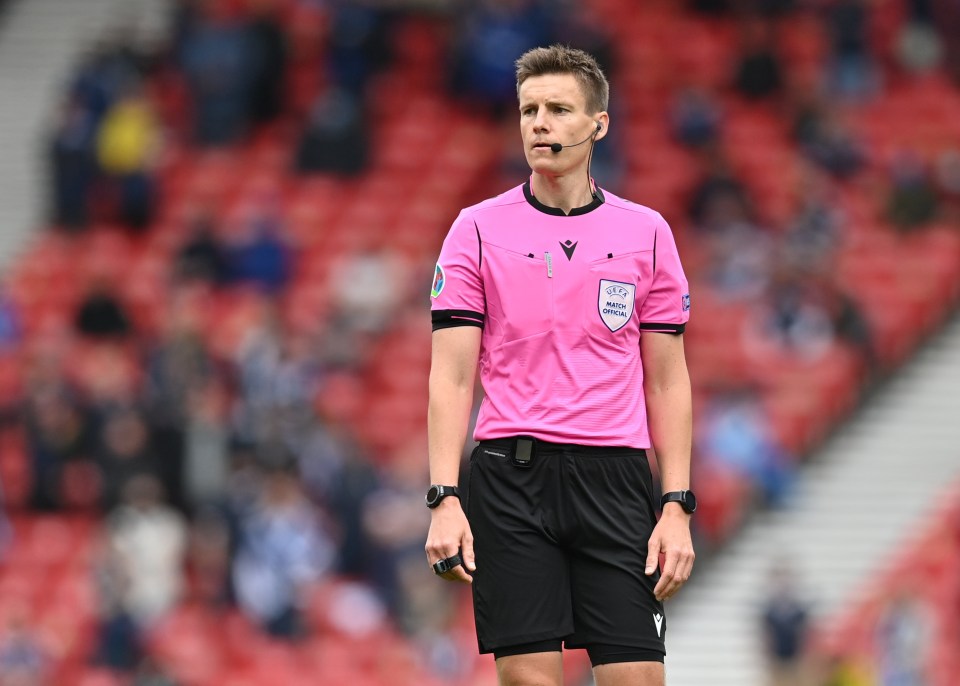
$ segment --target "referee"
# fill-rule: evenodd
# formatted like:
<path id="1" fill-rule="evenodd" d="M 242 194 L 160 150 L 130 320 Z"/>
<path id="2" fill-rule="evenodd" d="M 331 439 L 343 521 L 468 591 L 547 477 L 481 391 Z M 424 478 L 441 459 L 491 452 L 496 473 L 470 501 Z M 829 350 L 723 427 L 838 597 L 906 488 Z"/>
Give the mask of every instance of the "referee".
<path id="1" fill-rule="evenodd" d="M 657 212 L 596 188 L 589 171 L 593 145 L 607 134 L 609 84 L 594 58 L 582 51 L 556 45 L 529 51 L 516 62 L 521 136 L 531 175 L 523 184 L 461 212 L 444 240 L 431 291 L 433 331 L 429 410 L 430 487 L 426 499 L 432 514 L 426 549 L 428 562 L 443 579 L 472 583 L 479 652 L 494 654 L 501 686 L 562 685 L 562 648 L 586 648 L 598 686 L 663 685 L 666 628 L 663 601 L 673 596 L 690 576 L 694 558 L 689 521 L 697 503 L 690 489 L 691 395 L 682 337 L 691 304 L 671 229 Z M 470 458 L 470 501 L 461 505 L 457 481 L 478 366 L 485 393 L 474 436 L 479 443 Z M 665 496 L 656 504 L 646 450 L 655 445 Z"/>

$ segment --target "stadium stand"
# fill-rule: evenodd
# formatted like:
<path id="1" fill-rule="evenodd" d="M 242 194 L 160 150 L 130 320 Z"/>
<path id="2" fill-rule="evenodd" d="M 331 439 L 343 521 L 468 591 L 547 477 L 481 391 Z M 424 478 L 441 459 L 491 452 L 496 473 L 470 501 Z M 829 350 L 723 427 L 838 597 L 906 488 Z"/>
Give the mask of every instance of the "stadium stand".
<path id="1" fill-rule="evenodd" d="M 428 669 L 443 665 L 466 684 L 492 684 L 492 661 L 445 655 L 475 653 L 466 597 L 454 590 L 448 617 L 430 619 L 452 629 L 452 645 L 405 626 L 393 607 L 390 619 L 380 617 L 391 591 L 371 602 L 369 566 L 322 575 L 303 602 L 307 634 L 295 643 L 267 636 L 241 608 L 206 601 L 198 560 L 191 557 L 183 599 L 144 633 L 143 659 L 125 670 L 96 666 L 110 616 L 104 600 L 105 516 L 99 504 L 105 476 L 85 459 L 64 463 L 55 512 L 37 512 L 39 470 L 24 417 L 31 389 L 62 382 L 105 406 L 140 397 L 150 383 L 149 357 L 176 315 L 192 322 L 209 356 L 230 369 L 222 393 L 242 396 L 242 343 L 274 316 L 287 337 L 322 347 L 326 367 L 306 393 L 310 412 L 349 441 L 386 483 L 384 489 L 419 506 L 423 449 L 430 342 L 424 302 L 431 261 L 458 208 L 503 188 L 500 123 L 446 91 L 443 70 L 457 26 L 444 12 L 408 11 L 389 16 L 390 60 L 370 77 L 367 106 L 373 152 L 367 169 L 355 175 L 292 173 L 302 124 L 336 71 L 322 67 L 337 43 L 328 15 L 313 2 L 279 1 L 282 32 L 289 42 L 288 83 L 282 115 L 225 146 L 205 147 L 190 139 L 196 104 L 182 68 L 172 59 L 146 70 L 145 97 L 165 130 L 154 182 L 159 198 L 147 227 L 136 232 L 118 222 L 116 189 L 95 194 L 89 224 L 76 230 L 54 225 L 38 234 L 4 279 L 3 296 L 18 315 L 18 333 L 0 354 L 0 396 L 10 418 L 0 430 L 0 482 L 14 537 L 0 557 L 0 608 L 17 608 L 52 662 L 52 683 L 91 686 L 127 683 L 131 673 L 164 672 L 177 683 L 202 685 L 339 684 L 439 684 Z M 589 4 L 616 57 L 615 88 L 624 95 L 617 119 L 629 151 L 620 183 L 624 195 L 659 209 L 674 227 L 691 276 L 695 315 L 686 340 L 699 417 L 731 397 L 749 399 L 749 413 L 698 428 L 700 449 L 693 476 L 703 502 L 695 524 L 701 550 L 721 547 L 759 503 L 775 504 L 780 482 L 857 406 L 871 382 L 895 370 L 955 308 L 960 292 L 960 234 L 952 217 L 940 214 L 915 230 L 898 230 L 884 212 L 889 167 L 905 149 L 929 163 L 960 136 L 960 92 L 941 70 L 910 77 L 885 64 L 887 83 L 867 101 L 832 104 L 830 114 L 859 136 L 864 155 L 859 170 L 844 178 L 818 168 L 796 138 L 787 98 L 752 101 L 730 88 L 730 73 L 740 54 L 740 24 L 734 17 L 704 17 L 675 3 L 596 0 Z M 688 207 L 711 152 L 685 145 L 672 134 L 669 113 L 679 78 L 709 93 L 722 115 L 712 150 L 721 150 L 750 203 L 758 244 L 782 240 L 801 212 L 811 184 L 823 183 L 841 226 L 817 268 L 800 273 L 821 285 L 815 301 L 866 323 L 845 338 L 838 323 L 810 349 L 767 335 L 769 284 L 749 296 L 720 288 L 712 275 L 725 253 L 715 236 L 688 216 Z M 265 208 L 276 215 L 281 241 L 292 253 L 289 274 L 273 297 L 248 284 L 223 287 L 179 283 L 172 274 L 200 210 L 211 213 L 215 241 L 232 246 Z M 829 60 L 823 17 L 808 9 L 771 24 L 789 83 L 811 79 Z M 92 281 L 111 283 L 136 335 L 118 340 L 87 339 L 71 332 L 76 310 Z M 354 337 L 338 340 L 345 307 L 366 307 L 359 289 L 397 289 L 394 307 L 376 327 L 358 319 Z M 903 18 L 900 3 L 886 3 L 871 15 L 874 50 L 883 56 Z M 725 452 L 723 427 L 756 419 L 761 455 Z M 398 281 L 368 283 L 351 259 L 372 254 L 398 260 Z M 955 551 L 923 567 L 930 589 L 946 589 L 960 569 Z M 957 632 L 955 612 L 931 657 L 939 673 L 956 673 L 948 642 Z M 869 600 L 850 614 L 850 635 L 880 610 Z M 570 656 L 569 683 L 578 683 L 587 671 L 582 656 Z M 872 598 L 895 589 L 900 575 L 893 573 Z M 859 636 L 850 656 L 871 650 L 868 636 Z M 330 501 L 317 504 L 328 519 L 342 514 Z M 224 2 L 229 17 L 240 18 L 243 3 Z M 425 598 L 405 597 L 408 615 Z M 195 516 L 181 492 L 170 497 Z M 734 262 L 731 273 L 738 277 L 751 267 Z M 332 529 L 362 525 L 338 520 Z M 18 612 L 3 611 L 12 627 Z M 344 272 L 358 279 L 343 287 Z"/>

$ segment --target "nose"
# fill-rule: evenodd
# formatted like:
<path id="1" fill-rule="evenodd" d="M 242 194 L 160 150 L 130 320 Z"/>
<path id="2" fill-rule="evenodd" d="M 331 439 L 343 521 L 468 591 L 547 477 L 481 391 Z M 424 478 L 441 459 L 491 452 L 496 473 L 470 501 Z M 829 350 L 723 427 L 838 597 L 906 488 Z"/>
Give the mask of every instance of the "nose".
<path id="1" fill-rule="evenodd" d="M 535 132 L 541 132 L 545 130 L 547 126 L 545 111 L 543 108 L 539 108 L 533 123 L 533 128 Z"/>

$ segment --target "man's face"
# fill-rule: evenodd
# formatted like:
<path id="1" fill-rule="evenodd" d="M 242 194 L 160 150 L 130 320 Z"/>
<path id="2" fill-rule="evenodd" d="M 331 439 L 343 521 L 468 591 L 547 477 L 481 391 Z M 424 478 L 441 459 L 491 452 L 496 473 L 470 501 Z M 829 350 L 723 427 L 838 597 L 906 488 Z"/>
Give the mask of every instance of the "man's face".
<path id="1" fill-rule="evenodd" d="M 577 147 L 563 149 L 558 154 L 551 151 L 550 144 L 573 145 L 589 137 L 596 129 L 596 122 L 601 120 L 605 134 L 607 113 L 587 113 L 586 100 L 581 88 L 572 74 L 549 74 L 527 78 L 520 87 L 519 96 L 520 125 L 526 159 L 533 172 L 549 175 L 564 175 L 584 166 L 591 146 L 590 140 Z"/>

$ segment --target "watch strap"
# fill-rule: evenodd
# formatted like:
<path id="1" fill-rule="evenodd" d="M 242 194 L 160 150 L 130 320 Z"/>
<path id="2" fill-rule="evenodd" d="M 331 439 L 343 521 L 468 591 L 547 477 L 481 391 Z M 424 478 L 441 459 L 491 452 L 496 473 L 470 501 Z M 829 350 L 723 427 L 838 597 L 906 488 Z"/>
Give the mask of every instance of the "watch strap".
<path id="1" fill-rule="evenodd" d="M 683 490 L 679 491 L 672 491 L 663 494 L 660 501 L 661 512 L 667 503 L 674 502 L 678 502 L 686 513 L 692 514 L 695 508 L 691 509 L 688 504 L 688 494 L 693 495 L 689 490 Z"/>
<path id="2" fill-rule="evenodd" d="M 459 490 L 456 486 L 433 484 L 430 487 L 425 497 L 425 501 L 428 508 L 435 508 L 441 503 L 444 498 L 452 496 L 460 498 Z M 436 491 L 435 498 L 430 498 L 434 493 Z"/>

